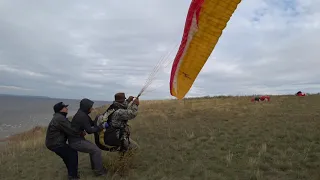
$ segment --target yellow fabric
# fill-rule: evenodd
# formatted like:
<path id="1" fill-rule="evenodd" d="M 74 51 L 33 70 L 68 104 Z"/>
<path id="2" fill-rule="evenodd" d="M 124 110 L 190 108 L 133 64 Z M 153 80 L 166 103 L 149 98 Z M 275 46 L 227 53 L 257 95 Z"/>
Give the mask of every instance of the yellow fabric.
<path id="1" fill-rule="evenodd" d="M 189 45 L 185 51 L 185 55 L 181 61 L 180 67 L 177 68 L 177 73 L 175 78 L 177 83 L 176 89 L 173 87 L 172 95 L 180 99 L 181 99 L 187 94 L 199 73 L 213 50 L 217 42 L 228 22 L 241 0 L 205 0 L 203 4 L 199 15 L 198 28 L 194 33 L 195 33 Z M 190 32 L 193 30 L 191 28 Z"/>
<path id="2" fill-rule="evenodd" d="M 98 132 L 99 136 L 99 140 L 100 144 L 104 146 L 109 146 L 107 145 L 106 145 L 104 141 L 104 137 L 105 129 L 101 130 L 103 131 Z"/>

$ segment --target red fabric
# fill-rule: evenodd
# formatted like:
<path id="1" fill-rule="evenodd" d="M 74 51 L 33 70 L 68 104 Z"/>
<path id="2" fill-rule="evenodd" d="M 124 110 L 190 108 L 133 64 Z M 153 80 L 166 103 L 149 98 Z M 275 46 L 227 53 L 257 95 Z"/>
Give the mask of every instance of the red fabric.
<path id="1" fill-rule="evenodd" d="M 86 134 L 85 130 L 84 132 L 83 130 L 80 134 L 80 136 L 84 137 Z"/>
<path id="2" fill-rule="evenodd" d="M 263 101 L 267 100 L 270 101 L 270 96 L 261 96 L 260 98 L 259 96 L 259 101 Z M 251 99 L 251 102 L 254 102 L 255 101 L 255 97 Z"/>
<path id="3" fill-rule="evenodd" d="M 268 96 L 262 96 L 261 95 L 260 100 L 263 101 L 267 99 L 269 101 L 270 101 L 270 97 Z"/>
<path id="4" fill-rule="evenodd" d="M 196 14 L 197 22 L 198 25 L 198 20 L 201 9 L 201 5 L 203 4 L 204 0 L 192 0 L 191 4 L 190 5 L 186 20 L 185 24 L 184 31 L 181 43 L 178 51 L 172 66 L 170 81 L 170 92 L 172 95 L 172 91 L 173 81 L 177 68 L 178 64 L 181 59 L 182 55 L 185 50 L 186 45 L 192 22 L 192 21 L 194 14 Z"/>

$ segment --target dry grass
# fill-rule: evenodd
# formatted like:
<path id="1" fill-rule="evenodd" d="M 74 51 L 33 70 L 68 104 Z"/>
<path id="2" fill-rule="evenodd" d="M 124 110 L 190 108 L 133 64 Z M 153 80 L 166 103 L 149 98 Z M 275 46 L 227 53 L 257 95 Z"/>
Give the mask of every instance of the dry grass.
<path id="1" fill-rule="evenodd" d="M 138 142 L 141 148 L 134 156 L 121 162 L 118 161 L 118 153 L 103 152 L 104 163 L 110 172 L 107 179 L 121 179 L 121 173 L 125 172 L 122 179 L 205 179 L 231 179 L 248 180 L 252 179 L 263 180 L 267 179 L 274 180 L 280 179 L 285 180 L 300 179 L 313 180 L 320 179 L 320 148 L 319 144 L 320 136 L 319 106 L 320 96 L 313 95 L 305 97 L 285 96 L 272 96 L 270 102 L 251 103 L 249 97 L 227 97 L 200 99 L 192 99 L 180 101 L 171 100 L 154 102 L 155 101 L 146 101 L 141 104 L 138 117 L 131 122 L 132 132 L 132 138 Z M 40 128 L 36 131 L 32 131 L 21 136 L 16 136 L 15 140 L 0 153 L 0 179 L 65 179 L 66 171 L 62 160 L 45 148 L 44 143 L 45 128 Z M 79 163 L 82 179 L 98 179 L 93 176 L 90 168 L 88 155 L 80 153 Z M 92 139 L 92 134 L 86 137 Z M 17 141 L 20 137 L 24 141 Z"/>

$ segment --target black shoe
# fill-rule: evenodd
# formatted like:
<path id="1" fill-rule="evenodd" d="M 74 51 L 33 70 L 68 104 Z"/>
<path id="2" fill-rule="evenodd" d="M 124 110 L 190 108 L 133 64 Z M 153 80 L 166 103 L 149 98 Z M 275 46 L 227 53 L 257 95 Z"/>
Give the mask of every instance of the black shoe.
<path id="1" fill-rule="evenodd" d="M 104 167 L 102 171 L 95 171 L 95 175 L 98 176 L 108 175 L 107 174 L 107 169 L 105 168 Z"/>
<path id="2" fill-rule="evenodd" d="M 78 176 L 74 177 L 70 176 L 68 176 L 68 180 L 79 180 L 81 178 Z"/>

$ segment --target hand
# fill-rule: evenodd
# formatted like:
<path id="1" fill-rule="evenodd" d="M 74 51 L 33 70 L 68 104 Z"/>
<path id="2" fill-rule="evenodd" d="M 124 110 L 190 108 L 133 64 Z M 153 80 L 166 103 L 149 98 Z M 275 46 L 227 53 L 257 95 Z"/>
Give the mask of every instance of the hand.
<path id="1" fill-rule="evenodd" d="M 130 97 L 126 100 L 130 103 L 134 98 L 133 96 L 129 96 Z"/>
<path id="2" fill-rule="evenodd" d="M 139 98 L 135 98 L 137 99 L 134 99 L 133 104 L 135 104 L 139 106 Z"/>

